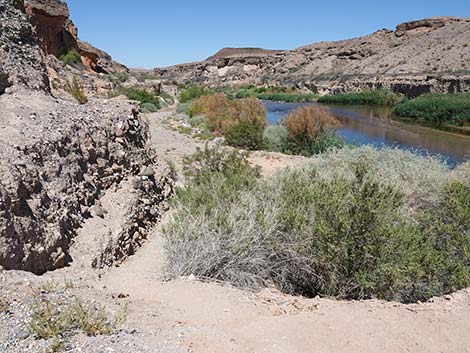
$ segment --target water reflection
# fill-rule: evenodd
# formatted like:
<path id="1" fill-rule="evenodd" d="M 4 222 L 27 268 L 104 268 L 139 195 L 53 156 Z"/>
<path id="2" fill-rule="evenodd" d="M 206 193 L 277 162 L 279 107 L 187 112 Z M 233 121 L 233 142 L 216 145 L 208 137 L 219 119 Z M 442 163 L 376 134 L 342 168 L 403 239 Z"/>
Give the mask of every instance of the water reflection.
<path id="1" fill-rule="evenodd" d="M 470 137 L 453 134 L 430 128 L 417 125 L 400 122 L 392 119 L 392 114 L 390 109 L 386 107 L 348 106 L 329 106 L 331 112 L 341 121 L 342 125 L 338 132 L 346 142 L 359 145 L 366 144 L 371 144 L 378 147 L 387 146 L 394 146 L 405 149 L 412 149 L 422 154 L 441 155 L 446 158 L 449 164 L 459 163 L 470 158 Z M 268 121 L 273 124 L 280 122 L 288 114 L 298 107 L 308 105 L 304 103 L 290 103 L 264 102 L 266 107 Z"/>

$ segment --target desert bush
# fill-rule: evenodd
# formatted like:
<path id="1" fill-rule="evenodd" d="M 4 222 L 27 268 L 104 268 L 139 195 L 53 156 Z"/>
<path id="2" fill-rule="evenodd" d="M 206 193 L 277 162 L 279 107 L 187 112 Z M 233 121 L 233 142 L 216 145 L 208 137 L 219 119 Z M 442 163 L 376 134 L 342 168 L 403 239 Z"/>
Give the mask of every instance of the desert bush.
<path id="1" fill-rule="evenodd" d="M 338 147 L 342 146 L 341 141 L 337 138 L 335 133 L 340 124 L 338 120 L 331 114 L 327 108 L 316 106 L 318 105 L 311 105 L 298 108 L 284 119 L 283 124 L 287 129 L 289 138 L 289 149 L 292 153 L 309 156 L 326 151 L 329 147 Z"/>
<path id="2" fill-rule="evenodd" d="M 332 104 L 338 104 L 361 105 L 383 105 L 392 106 L 397 103 L 401 100 L 400 96 L 388 90 L 383 89 L 374 90 L 366 91 L 355 93 L 349 93 L 330 95 L 324 96 L 319 98 L 318 101 L 319 103 Z"/>
<path id="3" fill-rule="evenodd" d="M 289 137 L 287 128 L 283 125 L 273 125 L 266 128 L 263 133 L 263 143 L 265 147 L 268 151 L 279 152 L 286 152 L 288 149 Z"/>
<path id="4" fill-rule="evenodd" d="M 226 152 L 211 151 L 212 158 L 197 158 L 197 168 L 191 168 L 191 176 L 186 187 L 177 191 L 175 214 L 164 230 L 167 255 L 166 273 L 171 278 L 189 274 L 250 288 L 259 288 L 273 284 L 286 293 L 313 296 L 318 294 L 348 299 L 378 298 L 406 302 L 425 300 L 435 295 L 441 295 L 469 285 L 470 253 L 469 240 L 470 184 L 454 180 L 448 169 L 439 170 L 439 175 L 434 175 L 441 163 L 431 159 L 414 156 L 420 162 L 418 168 L 429 164 L 432 170 L 425 183 L 412 185 L 437 190 L 435 199 L 412 210 L 406 206 L 417 203 L 407 200 L 414 195 L 409 189 L 393 185 L 397 177 L 413 172 L 414 166 L 404 170 L 396 169 L 401 155 L 405 160 L 402 166 L 408 166 L 411 158 L 408 153 L 392 150 L 375 152 L 373 158 L 367 159 L 366 147 L 360 154 L 355 150 L 332 151 L 327 154 L 336 158 L 330 165 L 331 171 L 322 171 L 318 166 L 328 167 L 327 157 L 319 157 L 320 163 L 293 171 L 287 170 L 267 179 L 256 178 L 253 173 L 236 165 L 229 167 L 225 173 L 220 172 L 220 161 L 227 161 Z M 442 179 L 438 186 L 427 184 L 434 178 Z M 383 161 L 391 154 L 395 154 L 394 162 Z M 428 194 L 426 189 L 417 193 Z"/>
<path id="5" fill-rule="evenodd" d="M 302 145 L 307 143 L 321 134 L 340 127 L 339 121 L 333 116 L 331 114 L 328 109 L 314 105 L 307 106 L 298 108 L 293 112 L 287 116 L 283 122 L 283 124 L 287 129 L 291 140 L 298 145 Z"/>
<path id="6" fill-rule="evenodd" d="M 206 124 L 209 129 L 214 132 L 223 132 L 227 127 L 235 125 L 236 121 L 234 116 L 232 114 L 230 101 L 223 93 L 218 93 L 213 95 L 203 96 L 193 101 L 189 110 L 189 115 L 192 116 L 202 115 L 206 116 Z"/>
<path id="7" fill-rule="evenodd" d="M 406 100 L 395 106 L 393 111 L 398 115 L 405 117 L 412 118 L 437 124 L 445 124 L 466 125 L 470 123 L 470 94 L 427 94 L 410 100 Z"/>
<path id="8" fill-rule="evenodd" d="M 191 116 L 188 118 L 188 122 L 191 126 L 196 127 L 200 127 L 205 125 L 205 116 L 203 115 L 199 115 L 195 116 Z"/>
<path id="9" fill-rule="evenodd" d="M 101 305 L 92 305 L 76 298 L 73 302 L 54 302 L 44 298 L 39 298 L 31 304 L 31 317 L 27 325 L 29 332 L 37 338 L 42 339 L 52 339 L 51 345 L 47 348 L 47 352 L 60 352 L 65 345 L 64 339 L 73 332 L 81 331 L 88 336 L 108 335 L 124 322 L 127 316 L 127 304 L 122 310 L 118 311 L 114 317 L 109 316 Z"/>
<path id="10" fill-rule="evenodd" d="M 162 100 L 168 104 L 174 104 L 175 102 L 175 101 L 174 97 L 170 94 L 166 92 L 161 92 L 159 95 L 159 96 Z"/>
<path id="11" fill-rule="evenodd" d="M 207 183 L 215 175 L 220 175 L 231 181 L 242 179 L 257 179 L 260 175 L 259 168 L 252 167 L 247 160 L 248 154 L 245 152 L 224 148 L 220 144 L 210 147 L 206 144 L 204 149 L 197 148 L 197 152 L 192 155 L 183 158 L 183 174 L 190 184 L 195 185 Z"/>
<path id="12" fill-rule="evenodd" d="M 67 81 L 65 85 L 64 90 L 75 98 L 80 104 L 84 104 L 88 102 L 88 98 L 85 93 L 83 89 L 82 84 L 80 80 L 77 76 L 74 76 L 71 80 Z"/>
<path id="13" fill-rule="evenodd" d="M 178 103 L 176 110 L 177 113 L 182 114 L 182 113 L 189 114 L 190 106 L 191 108 L 191 103 L 189 102 L 185 103 Z"/>
<path id="14" fill-rule="evenodd" d="M 145 90 L 132 87 L 120 87 L 118 91 L 122 94 L 126 95 L 129 99 L 137 101 L 141 103 L 141 104 L 150 103 L 154 105 L 159 109 L 160 109 L 160 103 L 158 97 L 153 94 L 148 92 Z"/>
<path id="15" fill-rule="evenodd" d="M 225 140 L 228 145 L 248 150 L 261 150 L 264 146 L 263 141 L 263 137 L 264 127 L 261 125 L 253 123 L 247 120 L 242 120 L 237 124 L 231 127 L 227 128 L 224 134 Z"/>
<path id="16" fill-rule="evenodd" d="M 201 86 L 191 86 L 182 90 L 179 96 L 179 102 L 182 103 L 186 103 L 198 98 L 211 94 L 213 91 L 205 87 Z"/>
<path id="17" fill-rule="evenodd" d="M 65 54 L 61 55 L 59 58 L 60 61 L 67 65 L 70 65 L 81 62 L 81 55 L 75 50 L 71 50 Z"/>
<path id="18" fill-rule="evenodd" d="M 209 130 L 213 132 L 224 133 L 229 129 L 237 125 L 241 122 L 249 123 L 255 126 L 251 130 L 258 129 L 260 126 L 264 128 L 267 124 L 264 105 L 260 101 L 255 98 L 250 97 L 245 99 L 233 100 L 228 99 L 226 95 L 222 93 L 218 93 L 200 97 L 193 102 L 189 111 L 190 116 L 204 115 L 206 118 L 206 125 Z"/>
<path id="19" fill-rule="evenodd" d="M 143 103 L 141 107 L 142 107 L 142 111 L 145 113 L 150 113 L 157 112 L 158 110 L 158 108 L 155 104 L 151 103 L 146 102 L 148 103 Z"/>

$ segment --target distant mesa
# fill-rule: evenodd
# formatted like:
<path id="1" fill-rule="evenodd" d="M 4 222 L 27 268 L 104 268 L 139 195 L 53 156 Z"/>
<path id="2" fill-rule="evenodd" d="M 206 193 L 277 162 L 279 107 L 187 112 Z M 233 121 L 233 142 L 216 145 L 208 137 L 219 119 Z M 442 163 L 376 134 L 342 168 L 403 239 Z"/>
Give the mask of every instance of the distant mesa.
<path id="1" fill-rule="evenodd" d="M 278 50 L 270 50 L 259 48 L 223 48 L 215 54 L 206 59 L 206 61 L 209 61 L 222 58 L 245 57 L 261 57 L 269 55 L 273 55 L 285 52 L 284 51 Z"/>
<path id="2" fill-rule="evenodd" d="M 225 48 L 201 62 L 190 63 L 155 69 L 157 77 L 167 80 L 175 80 L 179 82 L 197 82 L 209 85 L 287 85 L 309 90 L 321 94 L 348 92 L 377 88 L 386 88 L 410 96 L 414 96 L 429 92 L 470 92 L 470 19 L 453 17 L 434 17 L 398 24 L 395 30 L 383 29 L 362 37 L 332 42 L 322 42 L 305 46 L 292 50 L 269 50 L 258 48 Z"/>

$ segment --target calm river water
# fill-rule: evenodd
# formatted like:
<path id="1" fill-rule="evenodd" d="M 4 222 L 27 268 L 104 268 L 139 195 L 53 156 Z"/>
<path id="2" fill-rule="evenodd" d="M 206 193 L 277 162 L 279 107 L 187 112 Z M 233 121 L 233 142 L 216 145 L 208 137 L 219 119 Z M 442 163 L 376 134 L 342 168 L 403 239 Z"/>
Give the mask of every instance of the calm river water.
<path id="1" fill-rule="evenodd" d="M 379 147 L 390 146 L 406 149 L 410 149 L 424 155 L 440 155 L 447 159 L 448 164 L 454 165 L 470 159 L 470 136 L 463 136 L 413 124 L 405 123 L 391 119 L 391 112 L 389 108 L 385 107 L 355 106 L 328 106 L 332 113 L 341 121 L 342 126 L 337 132 L 346 142 L 359 145 L 368 144 Z M 285 103 L 264 101 L 267 112 L 267 119 L 272 125 L 282 121 L 284 117 L 298 107 L 307 104 L 299 103 Z"/>

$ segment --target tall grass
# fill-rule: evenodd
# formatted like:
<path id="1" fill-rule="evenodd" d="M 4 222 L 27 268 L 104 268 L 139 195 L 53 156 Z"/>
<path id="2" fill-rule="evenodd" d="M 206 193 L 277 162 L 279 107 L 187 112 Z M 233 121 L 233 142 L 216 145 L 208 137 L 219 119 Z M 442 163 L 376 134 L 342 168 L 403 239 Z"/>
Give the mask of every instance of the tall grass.
<path id="1" fill-rule="evenodd" d="M 67 81 L 65 85 L 64 90 L 72 96 L 81 104 L 85 104 L 88 102 L 88 98 L 84 91 L 82 83 L 78 76 L 74 76 L 72 79 Z"/>
<path id="2" fill-rule="evenodd" d="M 327 95 L 319 98 L 318 103 L 331 104 L 361 105 L 383 105 L 392 106 L 397 103 L 401 100 L 400 96 L 388 90 L 381 89 L 379 90 L 374 90 L 366 91 L 355 93 L 348 93 L 331 95 Z"/>
<path id="3" fill-rule="evenodd" d="M 194 86 L 190 86 L 183 89 L 182 90 L 179 96 L 179 102 L 182 103 L 187 103 L 198 98 L 215 93 L 210 89 L 202 86 L 198 86 L 196 85 Z"/>
<path id="4" fill-rule="evenodd" d="M 152 106 L 151 110 L 160 109 L 160 102 L 158 96 L 146 91 L 146 90 L 133 87 L 125 87 L 119 86 L 115 91 L 111 93 L 111 96 L 115 96 L 121 94 L 125 95 L 130 99 L 140 102 L 143 106 L 148 108 L 151 104 Z"/>
<path id="5" fill-rule="evenodd" d="M 313 296 L 318 294 L 348 299 L 378 298 L 406 302 L 429 299 L 470 285 L 470 182 L 459 177 L 459 171 L 451 172 L 441 161 L 415 156 L 408 152 L 388 149 L 377 151 L 368 147 L 352 150 L 333 151 L 314 159 L 312 165 L 296 171 L 287 170 L 267 179 L 259 179 L 259 174 L 246 163 L 246 155 L 227 155 L 218 149 L 201 152 L 186 160 L 187 186 L 179 189 L 175 200 L 176 212 L 164 230 L 167 255 L 166 272 L 169 278 L 193 274 L 200 277 L 229 282 L 241 287 L 256 288 L 274 285 L 286 293 Z M 460 167 L 468 171 L 468 165 Z"/>
<path id="6" fill-rule="evenodd" d="M 318 96 L 312 93 L 303 93 L 294 88 L 276 86 L 272 87 L 262 87 L 249 86 L 240 88 L 230 87 L 222 87 L 217 89 L 225 94 L 232 99 L 239 99 L 249 97 L 255 97 L 262 100 L 278 101 L 283 102 L 313 102 Z"/>
<path id="7" fill-rule="evenodd" d="M 437 124 L 445 124 L 466 125 L 470 125 L 470 96 L 469 92 L 464 94 L 427 94 L 411 100 L 407 100 L 395 106 L 393 111 L 398 115 L 405 117 L 414 118 L 424 121 L 431 122 Z"/>

